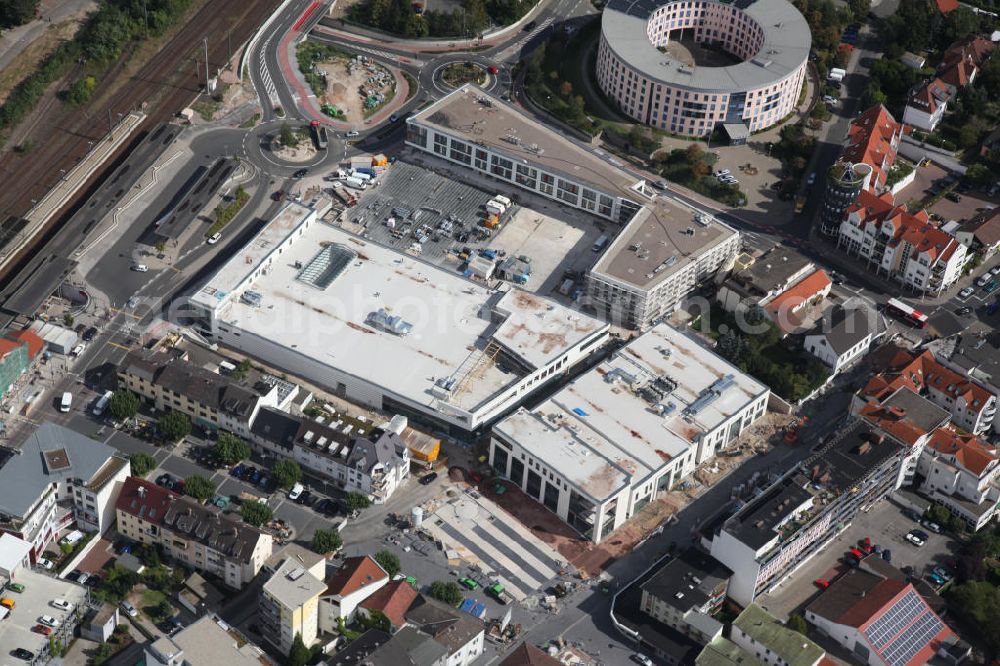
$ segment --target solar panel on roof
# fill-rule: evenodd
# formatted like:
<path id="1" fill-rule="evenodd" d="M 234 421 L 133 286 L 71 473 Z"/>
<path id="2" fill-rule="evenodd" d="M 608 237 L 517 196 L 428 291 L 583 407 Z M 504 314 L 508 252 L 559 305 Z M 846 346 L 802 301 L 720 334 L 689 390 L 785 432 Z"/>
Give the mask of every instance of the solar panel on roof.
<path id="1" fill-rule="evenodd" d="M 905 628 L 916 620 L 927 609 L 926 605 L 915 591 L 911 590 L 877 620 L 869 626 L 865 633 L 869 641 L 875 648 L 880 650 L 899 634 Z"/>
<path id="2" fill-rule="evenodd" d="M 915 622 L 904 630 L 902 634 L 885 649 L 882 653 L 887 662 L 892 666 L 904 666 L 910 662 L 914 656 L 927 646 L 934 637 L 944 629 L 944 623 L 929 609 Z"/>

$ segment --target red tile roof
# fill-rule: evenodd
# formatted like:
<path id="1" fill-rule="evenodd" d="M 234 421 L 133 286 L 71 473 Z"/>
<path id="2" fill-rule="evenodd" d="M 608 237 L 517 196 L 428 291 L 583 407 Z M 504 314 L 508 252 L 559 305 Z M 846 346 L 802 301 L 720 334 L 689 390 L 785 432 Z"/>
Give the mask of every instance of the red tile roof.
<path id="1" fill-rule="evenodd" d="M 909 100 L 908 105 L 932 114 L 936 111 L 939 105 L 948 102 L 951 97 L 951 93 L 945 83 L 936 77 L 922 86 L 915 91 Z"/>
<path id="2" fill-rule="evenodd" d="M 164 517 L 177 495 L 172 491 L 141 478 L 132 476 L 126 479 L 116 503 L 116 510 L 135 516 L 143 520 L 161 526 Z"/>
<path id="3" fill-rule="evenodd" d="M 366 555 L 346 559 L 340 569 L 327 580 L 326 596 L 346 596 L 368 585 L 383 579 L 387 579 L 388 575 L 373 558 Z"/>
<path id="4" fill-rule="evenodd" d="M 871 400 L 860 409 L 859 416 L 900 442 L 912 445 L 927 433 L 906 416 L 905 412 L 895 407 L 885 407 Z"/>
<path id="5" fill-rule="evenodd" d="M 28 329 L 24 329 L 11 333 L 7 337 L 12 340 L 28 344 L 28 350 L 29 358 L 34 358 L 42 349 L 44 345 L 44 341 L 36 334 Z"/>
<path id="6" fill-rule="evenodd" d="M 939 428 L 932 436 L 926 446 L 943 455 L 953 456 L 956 463 L 979 478 L 997 458 L 997 449 L 972 434 L 960 433 L 950 428 Z"/>
<path id="7" fill-rule="evenodd" d="M 393 626 L 398 627 L 406 623 L 405 614 L 417 596 L 416 590 L 404 580 L 389 583 L 378 590 L 359 605 L 368 610 L 381 612 L 389 619 Z"/>
<path id="8" fill-rule="evenodd" d="M 886 578 L 879 581 L 842 614 L 836 621 L 839 624 L 861 628 L 871 623 L 879 616 L 886 612 L 908 591 L 913 589 L 911 584 L 906 581 Z"/>
<path id="9" fill-rule="evenodd" d="M 977 68 L 970 58 L 964 58 L 957 61 L 942 68 L 938 73 L 938 78 L 946 84 L 957 88 L 969 85 L 976 76 Z"/>
<path id="10" fill-rule="evenodd" d="M 976 66 L 981 66 L 997 46 L 990 40 L 982 37 L 970 36 L 952 43 L 945 51 L 942 58 L 942 66 L 948 66 L 960 60 L 967 59 Z"/>
<path id="11" fill-rule="evenodd" d="M 22 344 L 9 340 L 4 339 L 0 339 L 0 359 L 6 357 L 7 355 L 23 346 Z"/>
<path id="12" fill-rule="evenodd" d="M 802 322 L 796 315 L 796 310 L 804 304 L 829 289 L 832 283 L 827 274 L 822 269 L 817 269 L 809 275 L 778 295 L 763 307 L 770 318 L 785 332 L 791 332 L 801 326 Z"/>
<path id="13" fill-rule="evenodd" d="M 886 172 L 894 163 L 896 156 L 896 144 L 903 131 L 902 123 L 897 122 L 884 106 L 878 105 L 870 108 L 852 122 L 848 131 L 847 144 L 842 152 L 841 160 L 855 163 L 865 163 L 872 167 L 873 175 L 870 182 L 873 189 L 879 189 L 886 181 Z"/>
<path id="14" fill-rule="evenodd" d="M 953 400 L 963 399 L 971 411 L 982 411 L 993 396 L 990 391 L 938 362 L 930 351 L 916 354 L 900 349 L 889 359 L 884 368 L 871 378 L 861 393 L 864 398 L 872 400 L 881 401 L 903 386 L 921 395 L 931 389 L 945 394 Z"/>
<path id="15" fill-rule="evenodd" d="M 527 643 L 522 643 L 505 658 L 498 666 L 561 666 L 561 662 L 545 653 L 540 649 Z"/>
<path id="16" fill-rule="evenodd" d="M 941 14 L 945 15 L 957 9 L 959 6 L 958 0 L 935 0 L 936 6 Z"/>

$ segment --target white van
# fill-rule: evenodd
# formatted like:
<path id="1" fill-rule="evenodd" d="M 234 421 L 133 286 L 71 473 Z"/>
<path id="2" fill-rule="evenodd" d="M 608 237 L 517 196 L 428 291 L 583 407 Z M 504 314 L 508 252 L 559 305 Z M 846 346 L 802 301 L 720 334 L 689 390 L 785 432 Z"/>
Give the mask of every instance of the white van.
<path id="1" fill-rule="evenodd" d="M 287 495 L 290 500 L 295 500 L 299 498 L 304 490 L 304 486 L 300 483 L 295 483 Z"/>
<path id="2" fill-rule="evenodd" d="M 60 412 L 67 413 L 70 411 L 72 404 L 72 392 L 64 392 L 61 399 L 60 404 Z"/>
<path id="3" fill-rule="evenodd" d="M 95 404 L 92 413 L 95 417 L 101 416 L 113 396 L 113 391 L 108 390 L 101 396 Z"/>
<path id="4" fill-rule="evenodd" d="M 69 545 L 73 545 L 83 539 L 85 535 L 81 531 L 77 530 L 73 530 L 61 539 L 60 543 Z"/>

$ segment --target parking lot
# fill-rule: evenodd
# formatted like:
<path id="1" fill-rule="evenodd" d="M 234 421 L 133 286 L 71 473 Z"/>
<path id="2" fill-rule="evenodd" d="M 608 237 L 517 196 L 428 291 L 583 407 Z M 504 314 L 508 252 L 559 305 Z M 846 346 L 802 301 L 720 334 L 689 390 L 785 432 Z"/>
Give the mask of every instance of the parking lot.
<path id="1" fill-rule="evenodd" d="M 43 648 L 47 649 L 49 638 L 33 630 L 42 615 L 46 615 L 59 620 L 60 625 L 66 624 L 66 620 L 70 611 L 63 611 L 50 604 L 55 599 L 63 599 L 69 601 L 75 608 L 79 608 L 86 598 L 86 591 L 83 587 L 40 572 L 21 568 L 16 575 L 16 581 L 24 585 L 26 589 L 20 594 L 5 589 L 0 596 L 12 599 L 15 603 L 15 607 L 4 621 L 0 623 L 0 655 L 13 657 L 13 651 L 19 648 L 28 650 L 38 655 Z M 58 629 L 53 635 L 61 633 Z"/>
<path id="2" fill-rule="evenodd" d="M 461 271 L 466 263 L 458 256 L 465 247 L 472 252 L 493 249 L 502 257 L 528 257 L 531 265 L 530 279 L 519 287 L 566 301 L 571 294 L 557 294 L 568 272 L 581 274 L 590 269 L 598 256 L 590 251 L 594 242 L 606 229 L 599 219 L 522 191 L 514 192 L 509 184 L 493 182 L 481 175 L 466 171 L 453 175 L 444 161 L 413 156 L 391 165 L 376 187 L 368 189 L 355 207 L 346 209 L 340 218 L 342 227 L 388 247 L 418 255 L 424 260 L 448 270 Z M 498 194 L 511 198 L 515 202 L 501 217 L 501 225 L 485 236 L 486 204 Z M 399 213 L 408 213 L 409 219 L 402 219 Z M 386 224 L 393 217 L 393 227 Z"/>
<path id="3" fill-rule="evenodd" d="M 772 614 L 783 620 L 810 602 L 820 591 L 812 582 L 818 579 L 829 580 L 847 567 L 843 560 L 845 553 L 866 537 L 883 548 L 891 550 L 891 563 L 897 568 L 912 567 L 921 578 L 957 552 L 957 545 L 945 534 L 935 534 L 906 517 L 899 506 L 885 499 L 868 513 L 861 513 L 848 528 L 777 587 L 761 597 L 758 602 Z M 914 528 L 928 532 L 929 538 L 925 546 L 917 547 L 906 541 L 905 535 Z"/>

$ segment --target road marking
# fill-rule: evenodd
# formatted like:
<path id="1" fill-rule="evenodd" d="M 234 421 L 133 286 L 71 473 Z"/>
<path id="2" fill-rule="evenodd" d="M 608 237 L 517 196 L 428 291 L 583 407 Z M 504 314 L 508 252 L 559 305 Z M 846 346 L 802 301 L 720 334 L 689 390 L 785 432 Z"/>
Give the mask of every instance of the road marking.
<path id="1" fill-rule="evenodd" d="M 115 347 L 121 349 L 125 351 L 130 351 L 132 347 L 125 346 L 118 343 L 111 341 L 107 341 L 107 345 Z"/>
<path id="2" fill-rule="evenodd" d="M 141 317 L 135 314 L 113 307 L 109 306 L 108 309 L 118 314 L 127 316 L 132 318 L 140 321 Z"/>

